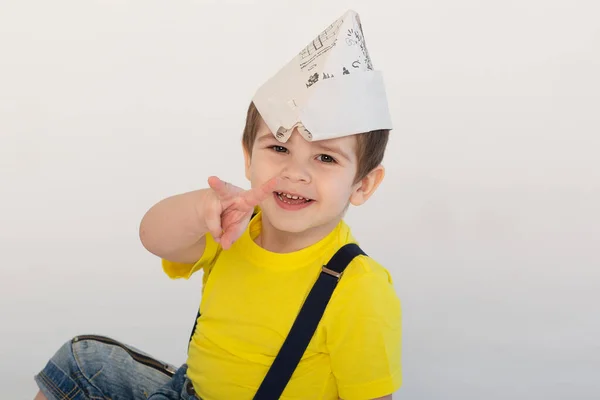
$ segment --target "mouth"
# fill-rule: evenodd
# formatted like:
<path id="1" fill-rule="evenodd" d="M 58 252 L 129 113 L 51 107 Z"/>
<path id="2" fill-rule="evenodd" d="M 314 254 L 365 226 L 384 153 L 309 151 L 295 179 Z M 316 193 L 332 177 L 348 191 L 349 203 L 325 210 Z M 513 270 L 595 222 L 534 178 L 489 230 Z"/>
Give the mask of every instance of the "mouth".
<path id="1" fill-rule="evenodd" d="M 296 194 L 283 192 L 277 192 L 277 191 L 273 193 L 279 198 L 279 200 L 285 203 L 293 205 L 309 203 L 314 201 L 313 199 L 307 198 Z"/>

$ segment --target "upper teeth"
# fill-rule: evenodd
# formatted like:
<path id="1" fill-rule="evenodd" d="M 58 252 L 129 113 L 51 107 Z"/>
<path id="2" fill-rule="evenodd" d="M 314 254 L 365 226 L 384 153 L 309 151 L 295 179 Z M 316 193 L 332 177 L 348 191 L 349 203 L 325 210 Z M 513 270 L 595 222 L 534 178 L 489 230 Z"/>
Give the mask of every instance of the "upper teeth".
<path id="1" fill-rule="evenodd" d="M 284 196 L 290 199 L 306 199 L 300 196 L 292 195 L 285 193 L 281 192 L 277 193 L 281 196 Z"/>

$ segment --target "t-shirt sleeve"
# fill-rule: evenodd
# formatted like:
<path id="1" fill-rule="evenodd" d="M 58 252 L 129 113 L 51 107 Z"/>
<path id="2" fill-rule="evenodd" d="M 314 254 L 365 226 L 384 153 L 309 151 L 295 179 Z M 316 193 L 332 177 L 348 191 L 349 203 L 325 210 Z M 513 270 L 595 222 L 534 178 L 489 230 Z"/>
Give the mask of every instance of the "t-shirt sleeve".
<path id="1" fill-rule="evenodd" d="M 344 400 L 372 399 L 392 394 L 399 389 L 402 383 L 401 352 L 401 306 L 388 273 L 381 271 L 375 271 L 348 277 L 348 281 L 339 285 L 331 301 L 332 308 L 325 328 L 327 332 L 327 344 L 330 354 L 333 374 L 337 382 L 340 397 Z"/>
<path id="2" fill-rule="evenodd" d="M 205 237 L 206 239 L 206 243 L 204 251 L 199 260 L 195 263 L 181 263 L 162 259 L 162 267 L 164 272 L 172 279 L 180 279 L 178 278 L 188 279 L 197 271 L 202 269 L 204 273 L 203 279 L 205 282 L 221 249 L 220 245 L 215 241 L 208 232 Z"/>

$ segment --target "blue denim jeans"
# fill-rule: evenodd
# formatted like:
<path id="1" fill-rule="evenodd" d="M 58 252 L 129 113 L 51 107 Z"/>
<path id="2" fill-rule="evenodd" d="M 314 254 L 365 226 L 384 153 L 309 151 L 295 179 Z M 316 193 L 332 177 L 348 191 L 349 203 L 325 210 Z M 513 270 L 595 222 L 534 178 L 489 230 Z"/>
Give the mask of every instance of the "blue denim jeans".
<path id="1" fill-rule="evenodd" d="M 47 363 L 45 367 L 35 376 L 35 380 L 43 394 L 50 400 L 147 400 L 197 400 L 191 381 L 186 377 L 187 365 L 183 365 L 178 368 L 158 360 L 135 348 L 107 337 L 95 335 L 82 335 L 72 339 L 60 347 Z"/>

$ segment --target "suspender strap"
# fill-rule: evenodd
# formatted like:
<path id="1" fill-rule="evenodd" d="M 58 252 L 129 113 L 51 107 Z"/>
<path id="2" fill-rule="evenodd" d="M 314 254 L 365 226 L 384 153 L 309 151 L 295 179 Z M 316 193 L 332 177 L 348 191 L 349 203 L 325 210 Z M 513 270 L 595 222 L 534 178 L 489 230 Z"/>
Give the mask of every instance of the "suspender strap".
<path id="1" fill-rule="evenodd" d="M 255 396 L 253 400 L 275 400 L 279 399 L 310 342 L 322 317 L 337 284 L 344 270 L 355 257 L 361 255 L 366 255 L 358 245 L 351 243 L 341 247 L 322 270 L 317 280 L 306 299 L 287 337 Z"/>
<path id="2" fill-rule="evenodd" d="M 192 329 L 188 343 L 188 348 L 191 343 L 192 339 L 197 327 L 197 323 L 199 318 L 200 318 L 200 311 L 198 308 L 198 310 L 195 321 L 194 322 L 193 329 Z"/>

